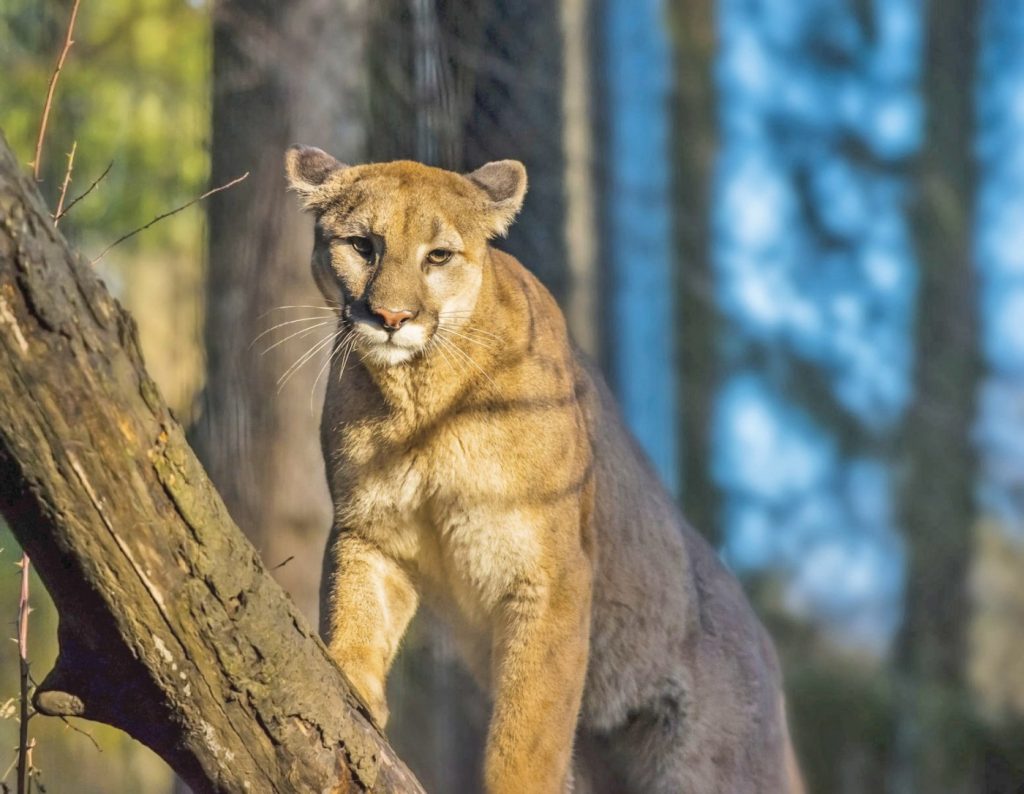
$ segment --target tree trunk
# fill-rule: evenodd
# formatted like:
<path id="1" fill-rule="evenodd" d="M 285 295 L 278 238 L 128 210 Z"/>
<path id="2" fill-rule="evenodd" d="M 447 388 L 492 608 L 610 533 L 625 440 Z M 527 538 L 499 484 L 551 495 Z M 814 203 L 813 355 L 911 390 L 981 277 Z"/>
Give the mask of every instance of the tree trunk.
<path id="1" fill-rule="evenodd" d="M 467 115 L 462 121 L 464 167 L 471 170 L 488 161 L 507 158 L 522 160 L 529 174 L 529 191 L 521 212 L 501 247 L 517 257 L 534 272 L 563 306 L 570 289 L 570 274 L 566 265 L 566 202 L 564 178 L 566 165 L 563 130 L 564 44 L 561 31 L 561 3 L 544 0 L 523 0 L 513 3 L 486 0 L 477 3 L 478 11 L 472 29 L 477 38 L 463 40 L 460 50 L 463 70 L 473 73 L 475 80 Z M 449 0 L 441 5 L 448 8 L 448 29 L 454 36 L 463 32 L 452 23 L 460 3 Z"/>
<path id="2" fill-rule="evenodd" d="M 596 141 L 592 83 L 592 66 L 595 60 L 591 42 L 594 28 L 592 0 L 561 0 L 562 89 L 561 93 L 564 218 L 563 231 L 567 285 L 563 305 L 571 334 L 579 347 L 597 362 L 601 357 L 599 320 L 601 282 L 598 265 L 600 234 L 597 216 L 598 209 L 597 182 L 595 172 Z"/>
<path id="3" fill-rule="evenodd" d="M 143 366 L 132 319 L 109 295 L 86 262 L 67 248 L 33 187 L 0 136 L 0 422 L 0 511 L 32 558 L 60 613 L 58 661 L 34 694 L 36 706 L 44 714 L 83 716 L 119 727 L 157 751 L 197 792 L 418 792 L 422 790 L 370 722 L 319 639 L 266 570 L 229 515 Z"/>
<path id="4" fill-rule="evenodd" d="M 371 18 L 372 121 L 369 148 L 371 160 L 412 159 L 458 171 L 469 171 L 492 159 L 520 158 L 529 171 L 530 187 L 524 210 L 501 247 L 519 256 L 569 308 L 570 327 L 590 353 L 597 347 L 596 317 L 586 313 L 596 305 L 595 260 L 592 213 L 595 196 L 585 194 L 590 185 L 591 148 L 586 77 L 589 43 L 580 38 L 586 29 L 590 0 L 571 0 L 500 3 L 493 0 L 379 0 Z M 436 616 L 422 609 L 411 625 L 389 679 L 388 694 L 393 719 L 390 734 L 395 746 L 429 789 L 440 791 L 474 791 L 480 778 L 489 704 L 457 659 L 448 627 Z M 565 117 L 574 113 L 570 130 Z"/>
<path id="5" fill-rule="evenodd" d="M 671 175 L 672 135 L 669 110 L 673 87 L 673 55 L 665 24 L 668 7 L 666 0 L 603 0 L 596 15 L 596 39 L 601 44 L 599 73 L 601 100 L 607 111 L 602 121 L 601 188 L 602 265 L 605 276 L 604 326 L 608 376 L 626 423 L 663 482 L 674 495 L 679 493 L 677 384 L 674 376 L 676 321 Z"/>
<path id="6" fill-rule="evenodd" d="M 682 428 L 682 504 L 687 519 L 716 547 L 722 543 L 717 489 L 711 477 L 711 430 L 715 399 L 719 383 L 717 344 L 721 327 L 714 301 L 711 261 L 711 220 L 713 171 L 716 152 L 716 125 L 713 68 L 716 40 L 713 0 L 695 0 L 671 3 L 672 29 L 675 45 L 676 92 L 674 97 L 675 225 L 675 237 L 681 261 L 677 286 L 680 328 L 677 355 L 680 382 L 679 421 Z"/>
<path id="7" fill-rule="evenodd" d="M 965 722 L 961 711 L 966 694 L 967 574 L 972 552 L 973 496 L 976 469 L 970 434 L 980 367 L 976 314 L 976 284 L 971 248 L 974 185 L 973 162 L 974 81 L 979 4 L 971 0 L 931 4 L 928 10 L 925 94 L 929 116 L 919 171 L 920 197 L 915 219 L 921 275 L 917 309 L 916 398 L 908 417 L 904 438 L 906 471 L 902 515 L 906 532 L 908 561 L 905 618 L 895 652 L 902 702 L 892 791 L 973 791 L 968 758 L 951 751 L 967 749 L 949 737 L 950 725 Z"/>
<path id="8" fill-rule="evenodd" d="M 231 512 L 308 618 L 316 619 L 322 553 L 332 515 L 317 432 L 321 398 L 312 393 L 326 350 L 315 356 L 279 391 L 276 379 L 326 334 L 301 323 L 286 325 L 252 345 L 255 338 L 275 324 L 319 314 L 312 308 L 280 309 L 324 304 L 308 272 L 313 226 L 287 193 L 283 170 L 283 151 L 294 142 L 320 146 L 344 161 L 361 162 L 365 147 L 365 0 L 302 0 L 285 4 L 272 0 L 219 0 L 214 11 L 211 184 L 218 185 L 250 170 L 245 190 L 226 191 L 211 197 L 208 205 L 209 251 L 205 341 L 207 364 L 201 416 L 194 433 L 196 448 Z"/>

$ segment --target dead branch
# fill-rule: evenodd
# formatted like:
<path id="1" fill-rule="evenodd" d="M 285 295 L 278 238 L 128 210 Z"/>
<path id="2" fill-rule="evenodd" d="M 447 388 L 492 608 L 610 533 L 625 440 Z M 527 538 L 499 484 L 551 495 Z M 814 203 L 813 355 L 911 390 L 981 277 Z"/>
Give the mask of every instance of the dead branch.
<path id="1" fill-rule="evenodd" d="M 74 0 L 64 44 L 56 65 L 49 82 L 38 133 L 33 164 L 33 178 L 39 182 L 43 145 L 50 112 L 57 82 L 69 50 L 74 43 L 72 37 L 79 7 L 80 0 Z"/>
<path id="2" fill-rule="evenodd" d="M 248 171 L 240 176 L 218 187 L 212 189 L 176 208 L 157 216 L 145 224 L 123 235 L 105 248 L 102 252 L 90 261 L 94 266 L 107 253 L 116 246 L 139 233 L 149 228 L 158 222 L 179 212 L 219 192 L 226 190 L 243 181 L 250 175 Z"/>
<path id="3" fill-rule="evenodd" d="M 59 223 L 59 219 L 63 214 L 64 203 L 70 183 L 73 169 L 74 159 L 77 148 L 77 141 L 75 141 L 68 155 L 68 160 L 65 175 L 62 184 L 58 201 L 57 206 L 53 214 L 55 227 Z"/>
<path id="4" fill-rule="evenodd" d="M 39 714 L 83 717 L 120 727 L 161 755 L 196 792 L 423 792 L 383 738 L 317 636 L 273 579 L 229 515 L 143 366 L 134 324 L 81 257 L 69 250 L 30 181 L 0 137 L 0 456 L 0 509 L 58 607 L 60 652 L 54 668 L 36 688 L 34 700 Z"/>
<path id="5" fill-rule="evenodd" d="M 111 161 L 100 175 L 80 194 L 67 204 L 68 205 L 55 214 L 55 224 L 62 218 L 79 202 L 91 193 L 97 186 L 107 175 L 110 171 L 115 161 Z"/>
<path id="6" fill-rule="evenodd" d="M 17 642 L 19 657 L 19 742 L 17 754 L 17 794 L 26 794 L 29 774 L 31 770 L 31 755 L 32 747 L 28 732 L 30 716 L 30 676 L 28 656 L 28 619 L 31 609 L 29 601 L 30 589 L 30 559 L 27 553 L 23 552 L 20 562 L 20 586 L 17 627 Z"/>

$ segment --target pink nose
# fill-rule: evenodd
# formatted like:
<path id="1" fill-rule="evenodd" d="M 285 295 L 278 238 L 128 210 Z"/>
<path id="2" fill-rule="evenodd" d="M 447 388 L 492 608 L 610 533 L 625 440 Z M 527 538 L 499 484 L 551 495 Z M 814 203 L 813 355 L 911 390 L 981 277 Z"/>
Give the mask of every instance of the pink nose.
<path id="1" fill-rule="evenodd" d="M 406 310 L 394 310 L 375 307 L 371 311 L 381 319 L 385 328 L 395 330 L 399 328 L 408 320 L 414 316 L 413 312 Z"/>

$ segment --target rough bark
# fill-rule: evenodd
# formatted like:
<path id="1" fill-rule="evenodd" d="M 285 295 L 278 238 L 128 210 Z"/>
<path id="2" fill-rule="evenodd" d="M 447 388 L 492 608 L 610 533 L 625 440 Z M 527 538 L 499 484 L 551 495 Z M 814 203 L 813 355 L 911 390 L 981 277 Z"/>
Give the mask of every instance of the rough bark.
<path id="1" fill-rule="evenodd" d="M 320 146 L 344 161 L 359 162 L 365 157 L 365 0 L 219 0 L 214 6 L 211 182 L 216 186 L 250 170 L 245 189 L 219 193 L 208 202 L 209 235 L 205 337 L 207 364 L 201 416 L 192 434 L 198 452 L 231 512 L 308 618 L 316 620 L 321 558 L 332 516 L 317 431 L 320 400 L 310 396 L 327 350 L 302 367 L 279 392 L 276 380 L 325 333 L 298 333 L 307 325 L 287 325 L 252 345 L 257 336 L 277 323 L 319 314 L 313 309 L 280 309 L 276 307 L 323 305 L 308 271 L 313 227 L 286 190 L 282 161 L 284 149 L 293 142 Z"/>
<path id="2" fill-rule="evenodd" d="M 146 372 L 140 354 L 133 321 L 108 293 L 85 261 L 67 248 L 35 191 L 0 138 L 0 511 L 34 562 L 60 613 L 59 660 L 37 689 L 35 703 L 41 713 L 80 716 L 118 726 L 156 751 L 198 792 L 418 792 L 422 790 L 371 723 L 318 638 L 265 568 L 231 518 Z"/>

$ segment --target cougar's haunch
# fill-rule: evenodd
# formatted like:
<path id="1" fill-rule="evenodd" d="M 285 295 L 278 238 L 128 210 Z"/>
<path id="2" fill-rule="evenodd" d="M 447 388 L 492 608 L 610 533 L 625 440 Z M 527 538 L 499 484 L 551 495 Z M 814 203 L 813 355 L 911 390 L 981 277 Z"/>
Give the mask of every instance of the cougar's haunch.
<path id="1" fill-rule="evenodd" d="M 582 791 L 776 794 L 800 790 L 786 727 L 779 672 L 773 649 L 739 587 L 701 538 L 688 527 L 624 426 L 600 374 L 572 347 L 561 312 L 548 292 L 519 262 L 489 244 L 511 224 L 526 194 L 526 170 L 516 161 L 495 161 L 465 176 L 407 161 L 347 167 L 316 148 L 292 147 L 285 158 L 290 183 L 316 218 L 313 276 L 337 317 L 321 436 L 336 513 L 322 583 L 322 630 L 331 652 L 381 725 L 386 722 L 385 679 L 409 620 L 422 602 L 448 620 L 468 668 L 494 700 L 484 767 L 488 794 Z"/>

